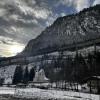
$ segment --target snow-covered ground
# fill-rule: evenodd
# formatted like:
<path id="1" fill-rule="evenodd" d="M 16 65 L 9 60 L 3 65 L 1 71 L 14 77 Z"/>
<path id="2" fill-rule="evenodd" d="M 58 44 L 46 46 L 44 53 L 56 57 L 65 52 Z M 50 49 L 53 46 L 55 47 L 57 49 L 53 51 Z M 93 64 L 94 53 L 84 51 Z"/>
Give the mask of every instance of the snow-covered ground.
<path id="1" fill-rule="evenodd" d="M 5 94 L 7 94 L 14 95 L 15 91 L 15 88 L 4 87 L 0 87 L 0 95 Z"/>
<path id="2" fill-rule="evenodd" d="M 2 87 L 0 87 L 0 95 L 4 94 L 8 94 L 12 95 L 16 97 L 18 97 L 25 98 L 23 97 L 30 98 L 39 98 L 39 100 L 42 100 L 40 99 L 44 100 L 53 99 L 51 98 L 55 99 L 54 98 L 61 100 L 74 100 L 72 99 L 77 100 L 100 100 L 100 95 L 95 95 L 91 94 L 81 93 L 71 91 L 67 91 L 53 90 L 47 90 L 35 88 L 26 88 L 22 89 L 16 88 Z"/>

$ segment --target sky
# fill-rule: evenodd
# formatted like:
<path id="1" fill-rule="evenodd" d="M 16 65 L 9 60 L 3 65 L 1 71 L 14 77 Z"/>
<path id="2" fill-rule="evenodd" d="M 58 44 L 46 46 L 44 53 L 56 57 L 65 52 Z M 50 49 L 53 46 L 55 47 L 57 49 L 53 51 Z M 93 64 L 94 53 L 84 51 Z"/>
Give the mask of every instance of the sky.
<path id="1" fill-rule="evenodd" d="M 77 13 L 83 9 L 98 4 L 100 4 L 100 0 L 0 0 L 0 57 L 6 57 L 13 56 L 22 51 L 27 44 L 29 40 L 36 38 L 46 27 L 51 25 L 56 19 L 56 18 L 67 15 L 75 13 Z"/>

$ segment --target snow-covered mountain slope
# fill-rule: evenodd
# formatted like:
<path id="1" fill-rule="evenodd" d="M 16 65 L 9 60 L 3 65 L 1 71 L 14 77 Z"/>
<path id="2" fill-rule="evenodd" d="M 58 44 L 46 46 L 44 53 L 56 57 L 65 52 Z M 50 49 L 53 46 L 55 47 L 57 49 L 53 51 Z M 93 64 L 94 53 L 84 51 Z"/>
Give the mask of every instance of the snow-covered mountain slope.
<path id="1" fill-rule="evenodd" d="M 0 68 L 0 79 L 4 79 L 4 84 L 12 84 L 12 82 L 15 70 L 18 65 L 8 65 L 10 66 L 5 66 Z M 23 72 L 24 72 L 26 67 L 27 65 L 29 72 L 31 68 L 34 67 L 33 63 L 29 63 L 31 64 L 25 65 L 20 66 L 23 68 Z"/>
<path id="2" fill-rule="evenodd" d="M 98 5 L 87 9 L 85 9 L 79 13 L 74 15 L 71 15 L 63 17 L 58 18 L 53 24 L 45 29 L 37 38 L 30 41 L 23 52 L 22 51 L 21 55 L 33 55 L 42 54 L 54 51 L 59 50 L 59 48 L 66 47 L 69 45 L 76 44 L 80 42 L 88 41 L 94 39 L 99 38 L 100 36 L 100 5 Z"/>

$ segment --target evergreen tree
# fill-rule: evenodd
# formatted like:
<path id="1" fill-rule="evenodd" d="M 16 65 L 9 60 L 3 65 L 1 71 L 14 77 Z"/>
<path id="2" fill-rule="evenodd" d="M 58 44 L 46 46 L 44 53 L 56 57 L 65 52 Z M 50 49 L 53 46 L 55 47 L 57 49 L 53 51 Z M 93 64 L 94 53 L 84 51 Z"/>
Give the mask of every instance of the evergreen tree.
<path id="1" fill-rule="evenodd" d="M 0 78 L 0 85 L 1 87 L 4 82 L 4 78 Z"/>
<path id="2" fill-rule="evenodd" d="M 21 66 L 17 66 L 15 70 L 13 78 L 13 82 L 11 83 L 16 84 L 22 82 L 23 76 L 23 70 Z"/>
<path id="3" fill-rule="evenodd" d="M 29 74 L 28 67 L 26 65 L 25 71 L 23 77 L 23 83 L 27 84 L 29 80 Z"/>
<path id="4" fill-rule="evenodd" d="M 94 62 L 93 58 L 94 58 L 92 54 L 89 53 L 88 56 L 87 63 L 89 70 L 89 72 L 90 76 L 94 75 Z"/>
<path id="5" fill-rule="evenodd" d="M 94 72 L 95 74 L 93 75 L 100 76 L 100 52 L 99 51 L 95 53 L 94 56 Z"/>
<path id="6" fill-rule="evenodd" d="M 29 76 L 29 81 L 33 81 L 33 79 L 35 76 L 35 71 L 33 67 L 30 71 Z"/>
<path id="7" fill-rule="evenodd" d="M 64 66 L 63 71 L 64 69 L 63 73 L 66 75 L 64 75 L 64 79 L 67 81 L 72 81 L 72 74 L 73 66 L 73 62 L 71 57 L 67 57 L 64 62 Z"/>
<path id="8" fill-rule="evenodd" d="M 89 73 L 87 64 L 86 64 L 85 60 L 81 54 L 77 54 L 74 59 L 74 77 L 75 81 L 80 82 L 85 78 L 88 77 Z"/>

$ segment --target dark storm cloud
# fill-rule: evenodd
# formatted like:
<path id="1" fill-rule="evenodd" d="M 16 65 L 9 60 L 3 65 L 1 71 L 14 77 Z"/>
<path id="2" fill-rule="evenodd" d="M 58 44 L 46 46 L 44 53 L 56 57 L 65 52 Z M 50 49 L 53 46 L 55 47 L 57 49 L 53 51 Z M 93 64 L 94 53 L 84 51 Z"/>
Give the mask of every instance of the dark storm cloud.
<path id="1" fill-rule="evenodd" d="M 25 42 L 26 45 L 27 40 L 31 40 L 29 39 L 34 38 L 46 27 L 45 23 L 43 26 L 44 21 L 48 18 L 51 13 L 52 15 L 52 11 L 47 7 L 47 2 L 44 2 L 45 0 L 44 1 L 42 0 L 40 2 L 37 0 L 38 1 L 32 0 L 21 0 L 23 1 L 18 0 L 14 1 L 15 0 L 4 0 L 4 1 L 2 0 L 0 4 L 0 30 L 1 28 L 0 32 L 3 33 L 1 32 L 5 33 L 1 35 L 6 35 L 8 38 L 8 36 L 15 39 L 15 38 L 19 40 L 17 41 L 21 40 L 19 41 L 23 43 Z M 27 31 L 26 28 L 27 30 L 28 28 L 29 32 L 25 32 Z M 29 37 L 30 34 L 33 37 Z M 11 27 L 14 27 L 12 30 Z M 22 28 L 21 30 L 19 29 Z M 36 31 L 37 29 L 37 33 Z M 24 38 L 21 38 L 22 37 Z"/>

